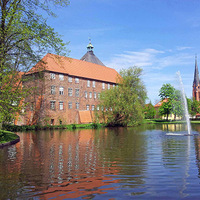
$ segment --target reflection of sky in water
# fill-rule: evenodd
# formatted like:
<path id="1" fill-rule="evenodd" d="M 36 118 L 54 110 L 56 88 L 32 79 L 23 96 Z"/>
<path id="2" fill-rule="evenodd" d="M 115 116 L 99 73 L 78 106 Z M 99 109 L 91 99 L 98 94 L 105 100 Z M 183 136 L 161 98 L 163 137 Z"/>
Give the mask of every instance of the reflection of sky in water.
<path id="1" fill-rule="evenodd" d="M 63 199 L 67 198 L 104 199 L 116 198 L 123 199 L 128 199 L 133 196 L 137 199 L 151 199 L 158 198 L 177 199 L 185 197 L 196 197 L 200 195 L 199 187 L 199 176 L 200 140 L 198 135 L 189 138 L 184 136 L 166 136 L 166 132 L 171 131 L 178 131 L 184 129 L 180 124 L 176 126 L 169 126 L 163 125 L 153 125 L 129 128 L 65 131 L 43 131 L 35 133 L 19 133 L 22 141 L 13 146 L 5 148 L 0 150 L 0 186 L 1 190 L 0 199 L 13 198 L 31 198 L 31 197 L 43 199 L 54 198 Z M 193 126 L 194 131 L 198 131 L 199 127 Z"/>

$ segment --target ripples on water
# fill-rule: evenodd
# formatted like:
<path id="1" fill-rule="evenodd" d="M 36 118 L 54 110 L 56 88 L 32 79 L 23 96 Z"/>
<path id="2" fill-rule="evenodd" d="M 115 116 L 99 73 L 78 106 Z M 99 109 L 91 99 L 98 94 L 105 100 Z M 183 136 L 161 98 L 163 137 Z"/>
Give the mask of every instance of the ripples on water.
<path id="1" fill-rule="evenodd" d="M 199 177 L 200 139 L 199 134 L 193 137 L 181 136 L 166 136 L 166 132 L 179 131 L 183 128 L 181 125 L 167 125 L 159 126 L 152 125 L 133 128 L 121 128 L 92 130 L 58 131 L 46 131 L 19 133 L 21 141 L 13 146 L 0 149 L 0 199 L 67 199 L 71 198 L 78 199 L 129 199 L 135 197 L 135 199 L 197 199 L 200 195 L 199 185 L 200 181 Z M 192 130 L 198 132 L 200 127 L 196 126 Z"/>

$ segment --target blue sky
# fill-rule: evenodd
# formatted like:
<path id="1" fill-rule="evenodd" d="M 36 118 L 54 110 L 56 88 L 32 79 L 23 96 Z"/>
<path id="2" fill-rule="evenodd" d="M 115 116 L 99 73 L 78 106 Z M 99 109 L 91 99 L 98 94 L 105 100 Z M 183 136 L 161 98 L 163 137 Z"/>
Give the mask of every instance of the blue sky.
<path id="1" fill-rule="evenodd" d="M 175 86 L 177 82 L 176 72 L 180 70 L 184 86 L 187 97 L 192 97 L 192 87 L 194 72 L 195 54 L 197 54 L 197 60 L 200 64 L 200 0 L 71 0 L 70 5 L 64 8 L 51 8 L 57 14 L 57 18 L 48 18 L 48 24 L 51 26 L 61 35 L 64 42 L 70 42 L 67 48 L 70 50 L 69 57 L 80 59 L 86 52 L 86 47 L 89 42 L 88 38 L 91 37 L 95 55 L 107 66 L 115 69 L 118 71 L 123 68 L 127 68 L 134 65 L 143 68 L 143 74 L 142 78 L 147 89 L 149 98 L 153 104 L 159 100 L 159 90 L 164 83 L 170 83 Z"/>

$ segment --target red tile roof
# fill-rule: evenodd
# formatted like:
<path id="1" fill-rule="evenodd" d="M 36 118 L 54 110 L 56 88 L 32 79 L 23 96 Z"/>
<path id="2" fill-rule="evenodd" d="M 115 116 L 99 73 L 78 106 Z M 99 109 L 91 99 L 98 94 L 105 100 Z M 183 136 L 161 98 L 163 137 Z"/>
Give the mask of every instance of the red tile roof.
<path id="1" fill-rule="evenodd" d="M 167 97 L 166 99 L 159 101 L 154 107 L 156 108 L 162 106 L 163 103 L 168 101 Z"/>
<path id="2" fill-rule="evenodd" d="M 29 73 L 33 73 L 39 71 L 37 70 L 44 71 L 43 70 L 55 72 L 59 73 L 68 74 L 72 76 L 74 76 L 92 79 L 99 80 L 107 82 L 116 83 L 117 81 L 118 74 L 116 70 L 107 67 L 92 63 L 80 60 L 67 57 L 50 54 L 48 53 L 45 57 L 32 68 L 29 72 Z"/>

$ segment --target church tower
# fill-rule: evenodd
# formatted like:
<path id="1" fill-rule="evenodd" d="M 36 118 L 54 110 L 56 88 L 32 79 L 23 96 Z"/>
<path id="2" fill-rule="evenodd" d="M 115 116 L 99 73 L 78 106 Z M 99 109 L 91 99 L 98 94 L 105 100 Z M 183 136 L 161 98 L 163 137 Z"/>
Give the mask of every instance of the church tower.
<path id="1" fill-rule="evenodd" d="M 197 100 L 198 101 L 200 101 L 200 86 L 199 77 L 199 73 L 197 63 L 197 55 L 195 58 L 195 70 L 194 74 L 193 89 L 193 98 Z"/>
<path id="2" fill-rule="evenodd" d="M 92 44 L 91 45 L 91 40 L 89 40 L 89 44 L 87 46 L 87 53 L 79 60 L 81 60 L 89 62 L 100 65 L 105 66 L 95 55 L 93 51 L 94 48 Z"/>

